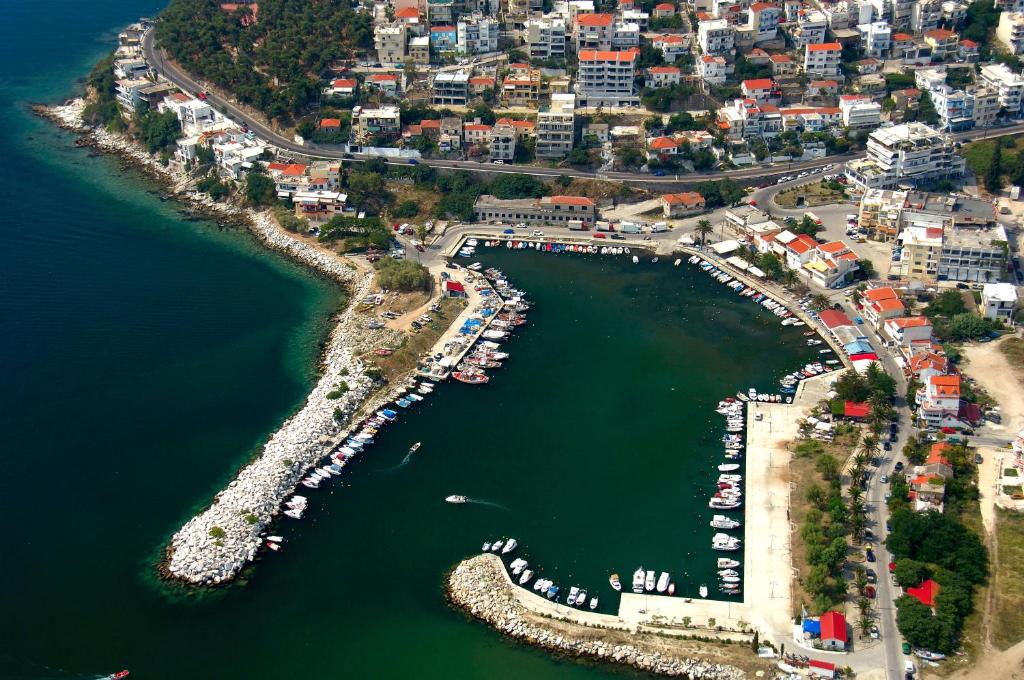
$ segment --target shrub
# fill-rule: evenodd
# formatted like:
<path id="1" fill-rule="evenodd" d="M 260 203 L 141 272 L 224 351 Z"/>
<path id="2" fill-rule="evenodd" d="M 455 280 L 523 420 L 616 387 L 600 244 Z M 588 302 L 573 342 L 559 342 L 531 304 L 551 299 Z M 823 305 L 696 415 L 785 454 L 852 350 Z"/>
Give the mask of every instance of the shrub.
<path id="1" fill-rule="evenodd" d="M 381 260 L 375 266 L 377 270 L 377 283 L 382 288 L 401 291 L 430 290 L 431 277 L 428 270 L 422 265 L 411 260 L 396 260 L 389 257 Z"/>

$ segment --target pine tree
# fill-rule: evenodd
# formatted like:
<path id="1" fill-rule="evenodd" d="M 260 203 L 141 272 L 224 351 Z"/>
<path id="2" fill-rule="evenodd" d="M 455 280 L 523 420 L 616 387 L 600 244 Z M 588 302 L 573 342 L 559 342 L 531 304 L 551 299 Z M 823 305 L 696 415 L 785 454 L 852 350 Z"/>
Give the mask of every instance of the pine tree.
<path id="1" fill-rule="evenodd" d="M 985 186 L 989 192 L 994 194 L 999 192 L 1003 186 L 1002 168 L 1001 164 L 1002 146 L 997 140 L 995 146 L 989 167 L 984 180 Z"/>

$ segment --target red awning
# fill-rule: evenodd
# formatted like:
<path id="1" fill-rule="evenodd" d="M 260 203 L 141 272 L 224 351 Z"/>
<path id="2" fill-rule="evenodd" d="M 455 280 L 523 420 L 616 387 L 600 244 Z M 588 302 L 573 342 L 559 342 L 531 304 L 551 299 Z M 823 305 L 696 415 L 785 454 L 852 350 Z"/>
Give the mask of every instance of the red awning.
<path id="1" fill-rule="evenodd" d="M 868 360 L 872 360 L 877 361 L 878 357 L 876 353 L 870 352 L 854 354 L 850 356 L 851 361 Z"/>

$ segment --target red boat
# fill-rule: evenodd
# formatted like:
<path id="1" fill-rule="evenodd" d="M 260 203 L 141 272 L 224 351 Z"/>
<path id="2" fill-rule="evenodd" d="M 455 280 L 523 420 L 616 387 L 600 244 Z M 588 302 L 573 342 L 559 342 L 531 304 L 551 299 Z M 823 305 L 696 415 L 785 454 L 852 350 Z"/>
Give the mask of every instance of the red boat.
<path id="1" fill-rule="evenodd" d="M 489 377 L 483 373 L 475 372 L 457 371 L 452 374 L 455 379 L 466 384 L 485 384 L 489 381 Z"/>
<path id="2" fill-rule="evenodd" d="M 379 356 L 389 356 L 393 354 L 393 350 L 386 348 L 378 348 L 374 350 L 375 354 Z"/>
<path id="3" fill-rule="evenodd" d="M 130 675 L 130 672 L 127 670 L 123 670 L 116 673 L 112 674 L 108 676 L 109 680 L 122 680 Z"/>

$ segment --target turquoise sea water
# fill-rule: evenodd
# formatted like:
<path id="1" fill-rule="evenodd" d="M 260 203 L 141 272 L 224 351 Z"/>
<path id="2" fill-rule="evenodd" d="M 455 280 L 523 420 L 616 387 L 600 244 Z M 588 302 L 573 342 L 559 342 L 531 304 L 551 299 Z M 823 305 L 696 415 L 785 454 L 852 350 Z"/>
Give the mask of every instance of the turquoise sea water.
<path id="1" fill-rule="evenodd" d="M 315 376 L 314 363 L 339 291 L 294 265 L 259 249 L 246 235 L 183 220 L 136 175 L 121 173 L 116 162 L 70 146 L 73 139 L 27 113 L 28 102 L 60 100 L 109 46 L 119 27 L 159 6 L 121 0 L 85 4 L 61 1 L 10 5 L 0 32 L 0 197 L 5 207 L 0 236 L 0 512 L 4 520 L 0 566 L 0 678 L 83 678 L 130 667 L 133 678 L 564 678 L 621 677 L 630 671 L 563 660 L 507 641 L 444 605 L 444 573 L 486 540 L 507 533 L 518 537 L 524 555 L 551 578 L 596 589 L 606 611 L 616 605 L 606 575 L 617 570 L 626 582 L 635 566 L 671 571 L 688 593 L 713 577 L 707 502 L 722 420 L 711 411 L 718 398 L 751 384 L 765 386 L 808 356 L 799 331 L 781 331 L 775 319 L 687 267 L 488 251 L 484 261 L 504 268 L 537 304 L 527 327 L 508 345 L 513 357 L 486 388 L 447 384 L 385 434 L 379 445 L 331 490 L 311 495 L 310 519 L 280 528 L 290 542 L 259 564 L 246 585 L 201 598 L 174 597 L 153 582 L 152 557 L 168 536 L 218 489 L 276 426 L 300 405 Z M 442 498 L 454 492 L 496 504 L 450 506 Z M 415 440 L 424 445 L 407 466 L 394 469 Z M 35 49 L 58 37 L 59 49 Z"/>

